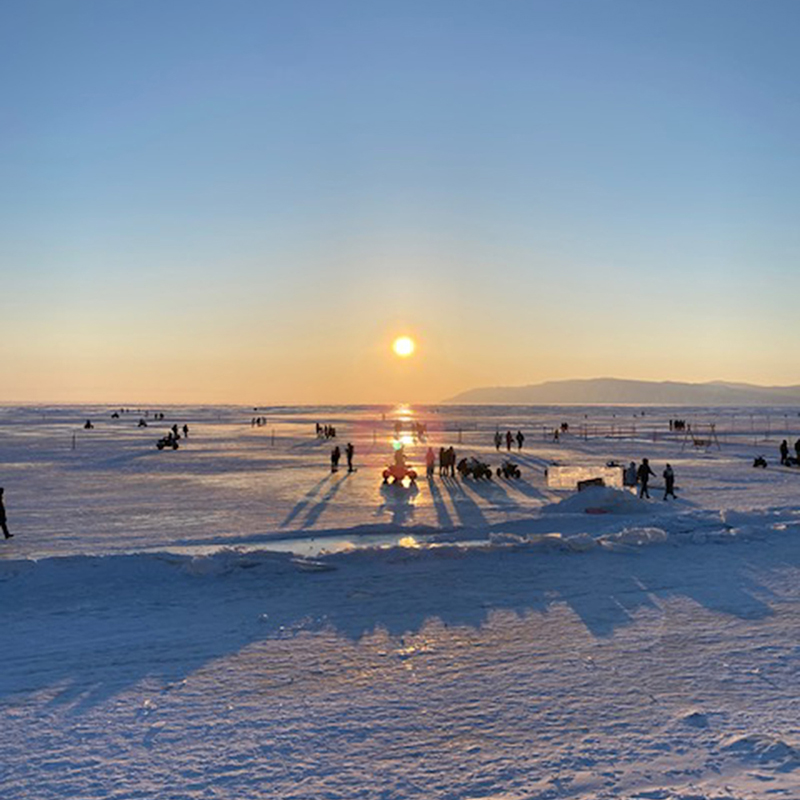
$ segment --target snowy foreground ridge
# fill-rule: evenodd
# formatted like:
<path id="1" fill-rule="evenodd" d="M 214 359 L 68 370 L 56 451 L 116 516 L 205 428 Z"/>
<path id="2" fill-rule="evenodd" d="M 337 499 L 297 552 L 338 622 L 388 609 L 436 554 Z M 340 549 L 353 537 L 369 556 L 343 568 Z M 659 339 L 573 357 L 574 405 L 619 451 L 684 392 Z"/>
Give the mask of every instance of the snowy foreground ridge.
<path id="1" fill-rule="evenodd" d="M 269 409 L 266 426 L 253 426 L 249 409 L 165 409 L 165 423 L 138 430 L 134 413 L 112 421 L 109 409 L 0 409 L 0 476 L 14 538 L 0 549 L 0 723 L 5 747 L 0 765 L 0 798 L 377 798 L 707 800 L 719 798 L 800 798 L 800 471 L 776 465 L 777 444 L 800 425 L 788 412 L 691 410 L 696 427 L 714 423 L 720 446 L 698 447 L 667 428 L 671 409 L 496 409 Z M 437 477 L 416 487 L 382 487 L 379 474 L 390 455 L 395 419 L 427 422 L 427 440 L 406 443 L 412 462 L 420 464 L 429 443 L 500 463 L 491 440 L 496 427 L 525 431 L 521 479 L 479 483 Z M 656 474 L 650 502 L 618 490 L 598 488 L 579 493 L 548 490 L 543 472 L 548 464 L 625 462 L 647 456 Z M 336 424 L 339 444 L 355 442 L 357 473 L 329 473 L 330 442 L 315 438 L 314 421 Z M 178 451 L 157 452 L 154 442 L 173 422 L 188 423 L 191 433 Z M 663 502 L 660 473 L 668 460 L 677 472 L 678 502 Z M 548 435 L 562 421 L 585 434 Z M 770 461 L 766 470 L 750 466 L 760 452 Z"/>

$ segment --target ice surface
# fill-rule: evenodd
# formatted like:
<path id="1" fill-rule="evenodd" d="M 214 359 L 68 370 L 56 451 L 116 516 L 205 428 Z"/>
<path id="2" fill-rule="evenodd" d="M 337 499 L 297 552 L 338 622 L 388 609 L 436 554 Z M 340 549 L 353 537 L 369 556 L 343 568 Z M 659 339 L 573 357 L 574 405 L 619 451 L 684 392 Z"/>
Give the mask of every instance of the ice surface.
<path id="1" fill-rule="evenodd" d="M 754 440 L 751 412 L 649 409 L 631 437 L 540 437 L 566 419 L 579 426 L 638 412 L 624 409 L 496 409 L 259 409 L 269 424 L 251 426 L 252 408 L 165 409 L 165 424 L 189 422 L 191 435 L 178 451 L 157 452 L 158 425 L 138 430 L 134 413 L 112 422 L 109 408 L 0 408 L 0 474 L 14 540 L 0 543 L 0 724 L 5 738 L 0 781 L 1 798 L 435 798 L 748 800 L 800 796 L 797 744 L 800 608 L 799 469 L 751 469 L 753 452 L 768 452 L 794 432 L 775 431 L 772 442 Z M 496 428 L 526 431 L 521 480 L 419 480 L 416 490 L 382 488 L 379 471 L 390 456 L 395 415 L 426 420 L 429 439 L 406 444 L 412 463 L 421 464 L 427 447 L 452 444 L 459 453 L 500 463 L 491 439 Z M 608 486 L 577 493 L 548 487 L 544 470 L 554 461 L 600 465 L 648 456 L 656 474 L 650 502 Z M 700 456 L 667 431 L 669 417 L 716 421 L 722 448 Z M 355 442 L 358 472 L 330 474 L 329 443 L 314 437 L 314 421 L 337 424 L 340 443 Z M 661 500 L 660 471 L 668 460 L 676 470 L 679 500 Z M 96 422 L 93 432 L 79 427 L 88 416 Z"/>

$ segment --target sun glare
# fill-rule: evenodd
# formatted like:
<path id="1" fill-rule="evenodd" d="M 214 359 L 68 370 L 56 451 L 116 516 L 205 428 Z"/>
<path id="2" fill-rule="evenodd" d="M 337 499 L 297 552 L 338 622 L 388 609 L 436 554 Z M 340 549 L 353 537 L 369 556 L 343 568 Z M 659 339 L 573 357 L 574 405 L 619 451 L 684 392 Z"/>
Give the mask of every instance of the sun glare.
<path id="1" fill-rule="evenodd" d="M 394 340 L 392 347 L 396 355 L 404 358 L 412 355 L 415 349 L 415 343 L 409 336 L 401 336 Z"/>

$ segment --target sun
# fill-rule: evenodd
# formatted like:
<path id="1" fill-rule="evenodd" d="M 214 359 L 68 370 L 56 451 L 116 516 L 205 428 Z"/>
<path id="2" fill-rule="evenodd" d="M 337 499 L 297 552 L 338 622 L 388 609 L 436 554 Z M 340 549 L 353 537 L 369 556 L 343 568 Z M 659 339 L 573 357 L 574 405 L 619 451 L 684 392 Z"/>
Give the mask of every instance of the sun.
<path id="1" fill-rule="evenodd" d="M 409 336 L 400 336 L 394 340 L 392 347 L 395 354 L 402 358 L 406 358 L 412 355 L 415 349 L 415 343 Z"/>

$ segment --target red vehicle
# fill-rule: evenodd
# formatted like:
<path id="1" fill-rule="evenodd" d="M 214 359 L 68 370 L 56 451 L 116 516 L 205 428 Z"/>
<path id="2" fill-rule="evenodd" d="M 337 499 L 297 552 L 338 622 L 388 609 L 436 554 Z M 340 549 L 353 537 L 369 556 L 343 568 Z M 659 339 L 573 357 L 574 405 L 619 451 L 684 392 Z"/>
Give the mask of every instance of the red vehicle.
<path id="1" fill-rule="evenodd" d="M 396 450 L 394 455 L 395 463 L 387 467 L 382 474 L 384 483 L 401 483 L 404 478 L 408 477 L 411 483 L 415 483 L 418 473 L 407 465 L 405 455 L 402 447 Z"/>

